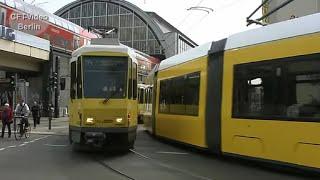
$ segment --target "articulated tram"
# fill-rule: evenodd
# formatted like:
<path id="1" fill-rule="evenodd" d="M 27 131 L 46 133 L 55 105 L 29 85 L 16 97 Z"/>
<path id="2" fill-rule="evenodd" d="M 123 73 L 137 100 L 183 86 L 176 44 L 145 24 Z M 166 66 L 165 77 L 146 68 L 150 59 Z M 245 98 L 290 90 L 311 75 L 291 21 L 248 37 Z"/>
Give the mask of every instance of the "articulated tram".
<path id="1" fill-rule="evenodd" d="M 320 14 L 315 14 L 239 33 L 222 40 L 206 44 L 165 60 L 160 65 L 155 74 L 153 86 L 154 94 L 152 110 L 152 117 L 146 120 L 147 129 L 157 136 L 209 150 L 215 153 L 271 162 L 311 169 L 320 170 L 320 20 Z"/>
<path id="2" fill-rule="evenodd" d="M 90 144 L 96 146 L 103 147 L 108 146 L 112 147 L 116 146 L 128 148 L 132 148 L 136 139 L 137 119 L 137 113 L 138 109 L 137 100 L 137 66 L 138 64 L 135 53 L 132 49 L 119 43 L 104 39 L 93 39 L 91 45 L 86 45 L 73 52 L 70 64 L 71 70 L 71 81 L 70 119 L 70 142 L 79 145 Z"/>

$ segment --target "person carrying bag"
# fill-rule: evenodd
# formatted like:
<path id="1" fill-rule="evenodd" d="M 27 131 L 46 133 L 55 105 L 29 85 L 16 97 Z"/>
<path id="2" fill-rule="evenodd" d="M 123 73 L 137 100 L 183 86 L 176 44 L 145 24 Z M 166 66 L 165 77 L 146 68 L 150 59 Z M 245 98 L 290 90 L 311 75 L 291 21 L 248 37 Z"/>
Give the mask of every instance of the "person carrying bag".
<path id="1" fill-rule="evenodd" d="M 10 126 L 13 121 L 13 114 L 12 109 L 11 109 L 9 104 L 7 103 L 6 102 L 3 112 L 1 114 L 2 123 L 3 127 L 2 125 L 2 131 L 1 138 L 5 137 L 4 136 L 6 125 L 8 128 L 8 136 L 10 139 L 11 135 L 11 128 Z"/>

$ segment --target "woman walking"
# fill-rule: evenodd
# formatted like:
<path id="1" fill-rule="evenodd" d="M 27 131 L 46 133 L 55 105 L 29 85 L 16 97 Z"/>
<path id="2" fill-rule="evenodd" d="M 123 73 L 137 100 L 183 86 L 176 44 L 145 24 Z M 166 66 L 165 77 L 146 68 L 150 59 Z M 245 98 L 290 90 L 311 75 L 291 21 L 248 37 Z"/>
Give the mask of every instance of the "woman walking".
<path id="1" fill-rule="evenodd" d="M 12 110 L 9 105 L 10 104 L 6 103 L 3 111 L 1 114 L 2 123 L 3 127 L 2 125 L 2 131 L 1 138 L 5 137 L 4 136 L 6 125 L 8 128 L 8 136 L 10 139 L 11 135 L 11 129 L 10 125 L 12 122 L 13 114 Z"/>

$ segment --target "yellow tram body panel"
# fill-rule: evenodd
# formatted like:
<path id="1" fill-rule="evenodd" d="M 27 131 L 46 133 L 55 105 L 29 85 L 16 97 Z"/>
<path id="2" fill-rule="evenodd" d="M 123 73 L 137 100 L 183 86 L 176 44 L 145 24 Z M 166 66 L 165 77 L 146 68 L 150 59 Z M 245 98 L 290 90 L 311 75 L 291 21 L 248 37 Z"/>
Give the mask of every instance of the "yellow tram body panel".
<path id="1" fill-rule="evenodd" d="M 135 101 L 124 99 L 110 99 L 107 103 L 103 103 L 103 99 L 84 99 L 80 100 L 75 100 L 71 104 L 70 125 L 80 127 L 108 128 L 113 127 L 130 127 L 137 126 L 137 106 Z M 83 122 L 88 118 L 94 118 L 94 124 L 87 124 Z M 120 118 L 123 119 L 121 123 L 115 121 Z M 128 123 L 128 114 L 132 115 Z M 80 121 L 80 117 L 82 118 L 82 122 Z"/>
<path id="2" fill-rule="evenodd" d="M 233 89 L 234 79 L 233 80 L 234 65 L 253 62 L 266 61 L 282 58 L 313 54 L 320 52 L 320 33 L 315 33 L 296 37 L 264 43 L 226 51 L 224 55 L 223 84 L 222 111 L 222 151 L 224 152 L 257 158 L 279 161 L 309 167 L 320 167 L 320 126 L 319 122 L 311 122 L 295 121 L 288 119 L 284 121 L 277 120 L 245 119 L 232 118 Z"/>
<path id="3" fill-rule="evenodd" d="M 168 68 L 158 72 L 157 88 L 156 101 L 155 116 L 156 122 L 155 127 L 156 135 L 159 136 L 187 144 L 189 144 L 200 147 L 205 148 L 207 147 L 206 143 L 205 134 L 205 112 L 206 96 L 207 70 L 207 66 L 208 56 L 204 56 L 182 64 Z M 179 115 L 159 113 L 160 81 L 191 73 L 200 71 L 200 82 L 199 101 L 198 116 L 193 116 Z M 191 104 L 188 108 L 190 112 L 194 110 Z M 176 105 L 173 108 L 177 109 L 182 108 Z"/>

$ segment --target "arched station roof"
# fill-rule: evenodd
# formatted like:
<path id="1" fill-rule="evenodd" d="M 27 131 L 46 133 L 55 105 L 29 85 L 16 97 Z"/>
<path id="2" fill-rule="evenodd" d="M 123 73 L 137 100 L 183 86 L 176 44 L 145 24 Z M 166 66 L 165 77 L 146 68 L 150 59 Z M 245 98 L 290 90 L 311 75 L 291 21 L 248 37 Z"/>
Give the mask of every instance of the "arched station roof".
<path id="1" fill-rule="evenodd" d="M 102 2 L 115 4 L 132 12 L 142 20 L 153 33 L 153 34 L 160 45 L 162 49 L 165 49 L 167 45 L 164 40 L 164 34 L 163 32 L 159 26 L 148 14 L 138 7 L 131 3 L 124 0 L 77 0 L 66 5 L 54 13 L 57 15 L 66 18 L 66 14 L 71 10 L 80 6 L 87 3 L 100 3 Z"/>

